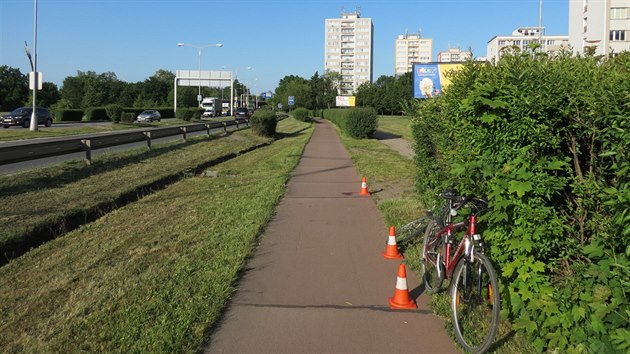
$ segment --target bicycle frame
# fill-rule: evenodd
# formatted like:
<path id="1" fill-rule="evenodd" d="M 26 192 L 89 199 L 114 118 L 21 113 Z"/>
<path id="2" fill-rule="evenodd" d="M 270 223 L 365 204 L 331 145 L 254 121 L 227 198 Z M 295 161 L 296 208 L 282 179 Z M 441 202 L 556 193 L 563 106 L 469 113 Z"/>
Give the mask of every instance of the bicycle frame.
<path id="1" fill-rule="evenodd" d="M 446 226 L 436 234 L 436 237 L 445 237 L 446 252 L 445 259 L 445 265 L 446 277 L 450 278 L 456 265 L 462 256 L 464 255 L 468 256 L 472 254 L 473 243 L 471 241 L 476 232 L 477 216 L 476 214 L 471 214 L 466 221 L 464 221 L 457 223 L 452 223 L 450 213 L 449 215 Z M 448 241 L 453 239 L 453 233 L 466 229 L 464 236 L 457 246 L 454 253 L 451 249 L 452 243 Z"/>

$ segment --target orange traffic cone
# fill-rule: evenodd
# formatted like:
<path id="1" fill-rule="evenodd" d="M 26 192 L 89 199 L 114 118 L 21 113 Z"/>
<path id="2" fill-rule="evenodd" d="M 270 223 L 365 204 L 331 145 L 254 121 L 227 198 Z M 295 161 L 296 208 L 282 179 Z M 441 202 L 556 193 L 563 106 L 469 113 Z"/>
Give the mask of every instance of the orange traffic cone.
<path id="1" fill-rule="evenodd" d="M 363 177 L 362 180 L 360 195 L 363 196 L 369 196 L 370 194 L 368 190 L 367 182 L 366 181 L 366 177 Z"/>
<path id="2" fill-rule="evenodd" d="M 414 300 L 410 299 L 408 290 L 407 285 L 405 265 L 401 263 L 398 270 L 396 287 L 395 291 L 394 296 L 389 298 L 390 309 L 413 309 L 418 308 Z"/>
<path id="3" fill-rule="evenodd" d="M 404 257 L 398 251 L 396 240 L 396 235 L 395 228 L 394 226 L 390 226 L 389 231 L 388 241 L 387 243 L 386 250 L 383 254 L 383 257 L 387 259 L 401 259 Z"/>

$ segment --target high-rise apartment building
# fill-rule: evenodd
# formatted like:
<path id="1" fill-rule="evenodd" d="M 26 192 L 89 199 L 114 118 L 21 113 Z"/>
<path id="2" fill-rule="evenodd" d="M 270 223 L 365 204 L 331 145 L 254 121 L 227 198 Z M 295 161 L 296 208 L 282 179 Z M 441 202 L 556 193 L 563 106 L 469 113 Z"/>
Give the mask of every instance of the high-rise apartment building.
<path id="1" fill-rule="evenodd" d="M 463 51 L 459 48 L 450 48 L 446 51 L 438 53 L 438 62 L 446 63 L 449 62 L 463 62 L 468 61 L 472 59 L 472 51 Z"/>
<path id="2" fill-rule="evenodd" d="M 413 34 L 409 34 L 399 35 L 395 42 L 395 68 L 394 72 L 396 76 L 399 76 L 412 71 L 413 63 L 426 63 L 432 61 L 432 39 L 428 38 L 422 38 L 420 33 Z"/>
<path id="3" fill-rule="evenodd" d="M 339 95 L 353 95 L 361 84 L 365 82 L 373 82 L 373 26 L 371 18 L 361 18 L 359 10 L 353 13 L 342 12 L 342 18 L 326 19 L 325 30 L 325 70 L 341 73 L 341 80 L 339 91 Z"/>
<path id="4" fill-rule="evenodd" d="M 523 52 L 528 52 L 532 49 L 528 46 L 533 43 L 541 43 L 541 47 L 537 50 L 552 55 L 564 49 L 568 49 L 568 36 L 556 35 L 544 35 L 544 27 L 542 32 L 540 27 L 522 27 L 517 29 L 509 36 L 495 36 L 487 43 L 487 61 L 498 61 L 506 50 L 513 50 Z"/>
<path id="5" fill-rule="evenodd" d="M 630 50 L 630 1 L 626 0 L 571 0 L 569 3 L 569 41 L 571 46 L 574 51 L 582 54 L 586 52 L 588 48 L 593 49 L 595 54 L 602 55 Z"/>

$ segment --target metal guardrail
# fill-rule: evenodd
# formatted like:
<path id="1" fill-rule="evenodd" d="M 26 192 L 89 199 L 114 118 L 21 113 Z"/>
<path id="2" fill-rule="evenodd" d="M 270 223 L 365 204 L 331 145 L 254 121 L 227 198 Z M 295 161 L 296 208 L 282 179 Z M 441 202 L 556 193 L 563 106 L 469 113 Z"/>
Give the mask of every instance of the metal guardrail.
<path id="1" fill-rule="evenodd" d="M 237 119 L 232 121 L 191 124 L 182 126 L 155 128 L 144 130 L 136 130 L 129 132 L 111 133 L 80 138 L 72 137 L 45 142 L 27 142 L 19 145 L 7 146 L 0 146 L 0 165 L 3 165 L 49 157 L 81 152 L 86 152 L 85 160 L 88 165 L 92 162 L 92 150 L 143 141 L 147 141 L 147 146 L 150 150 L 152 146 L 152 140 L 181 134 L 186 141 L 188 133 L 206 130 L 209 136 L 214 129 L 223 128 L 226 133 L 229 126 L 236 126 L 237 130 L 241 125 L 249 125 L 249 119 Z"/>

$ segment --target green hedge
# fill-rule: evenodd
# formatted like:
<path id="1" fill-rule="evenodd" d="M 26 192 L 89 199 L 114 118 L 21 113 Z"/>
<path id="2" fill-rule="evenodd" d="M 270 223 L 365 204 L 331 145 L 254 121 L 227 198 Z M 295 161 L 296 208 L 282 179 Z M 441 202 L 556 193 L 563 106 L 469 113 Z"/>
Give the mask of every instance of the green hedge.
<path id="1" fill-rule="evenodd" d="M 52 112 L 55 121 L 59 122 L 64 121 L 82 121 L 84 114 L 84 110 L 80 109 L 57 109 Z"/>
<path id="2" fill-rule="evenodd" d="M 132 123 L 136 120 L 137 114 L 136 116 L 135 112 L 122 112 L 120 117 L 120 121 L 124 123 Z"/>
<path id="3" fill-rule="evenodd" d="M 376 129 L 378 125 L 378 117 L 375 110 L 369 107 L 363 108 L 351 108 L 345 109 L 341 108 L 333 109 L 327 109 L 322 112 L 322 116 L 335 124 L 343 131 L 351 137 L 359 139 L 369 137 Z"/>
<path id="4" fill-rule="evenodd" d="M 269 137 L 273 136 L 276 132 L 277 120 L 275 112 L 266 109 L 264 110 L 259 109 L 255 111 L 250 120 L 251 129 L 257 135 Z"/>
<path id="5" fill-rule="evenodd" d="M 110 119 L 107 113 L 106 108 L 107 107 L 91 107 L 86 109 L 85 110 L 85 118 L 87 121 L 108 120 Z"/>
<path id="6" fill-rule="evenodd" d="M 513 328 L 526 334 L 539 351 L 570 353 L 621 353 L 630 351 L 630 97 L 630 52 L 624 52 L 613 58 L 575 57 L 566 54 L 556 57 L 504 56 L 496 66 L 469 62 L 451 78 L 452 82 L 441 96 L 416 102 L 413 126 L 416 150 L 417 187 L 427 201 L 445 187 L 455 187 L 463 194 L 474 194 L 487 197 L 491 209 L 483 218 L 484 237 L 490 257 L 499 270 L 503 311 L 512 322 Z"/>
<path id="7" fill-rule="evenodd" d="M 296 119 L 302 121 L 307 121 L 308 119 L 309 111 L 305 108 L 297 108 L 292 112 L 292 116 Z"/>
<path id="8" fill-rule="evenodd" d="M 197 120 L 201 119 L 201 117 L 204 111 L 204 109 L 198 108 L 179 108 L 176 113 L 176 118 L 181 119 L 186 121 Z"/>
<path id="9" fill-rule="evenodd" d="M 111 104 L 107 106 L 106 107 L 106 112 L 108 117 L 111 121 L 116 123 L 120 122 L 123 111 L 123 109 L 120 105 L 116 104 Z"/>

